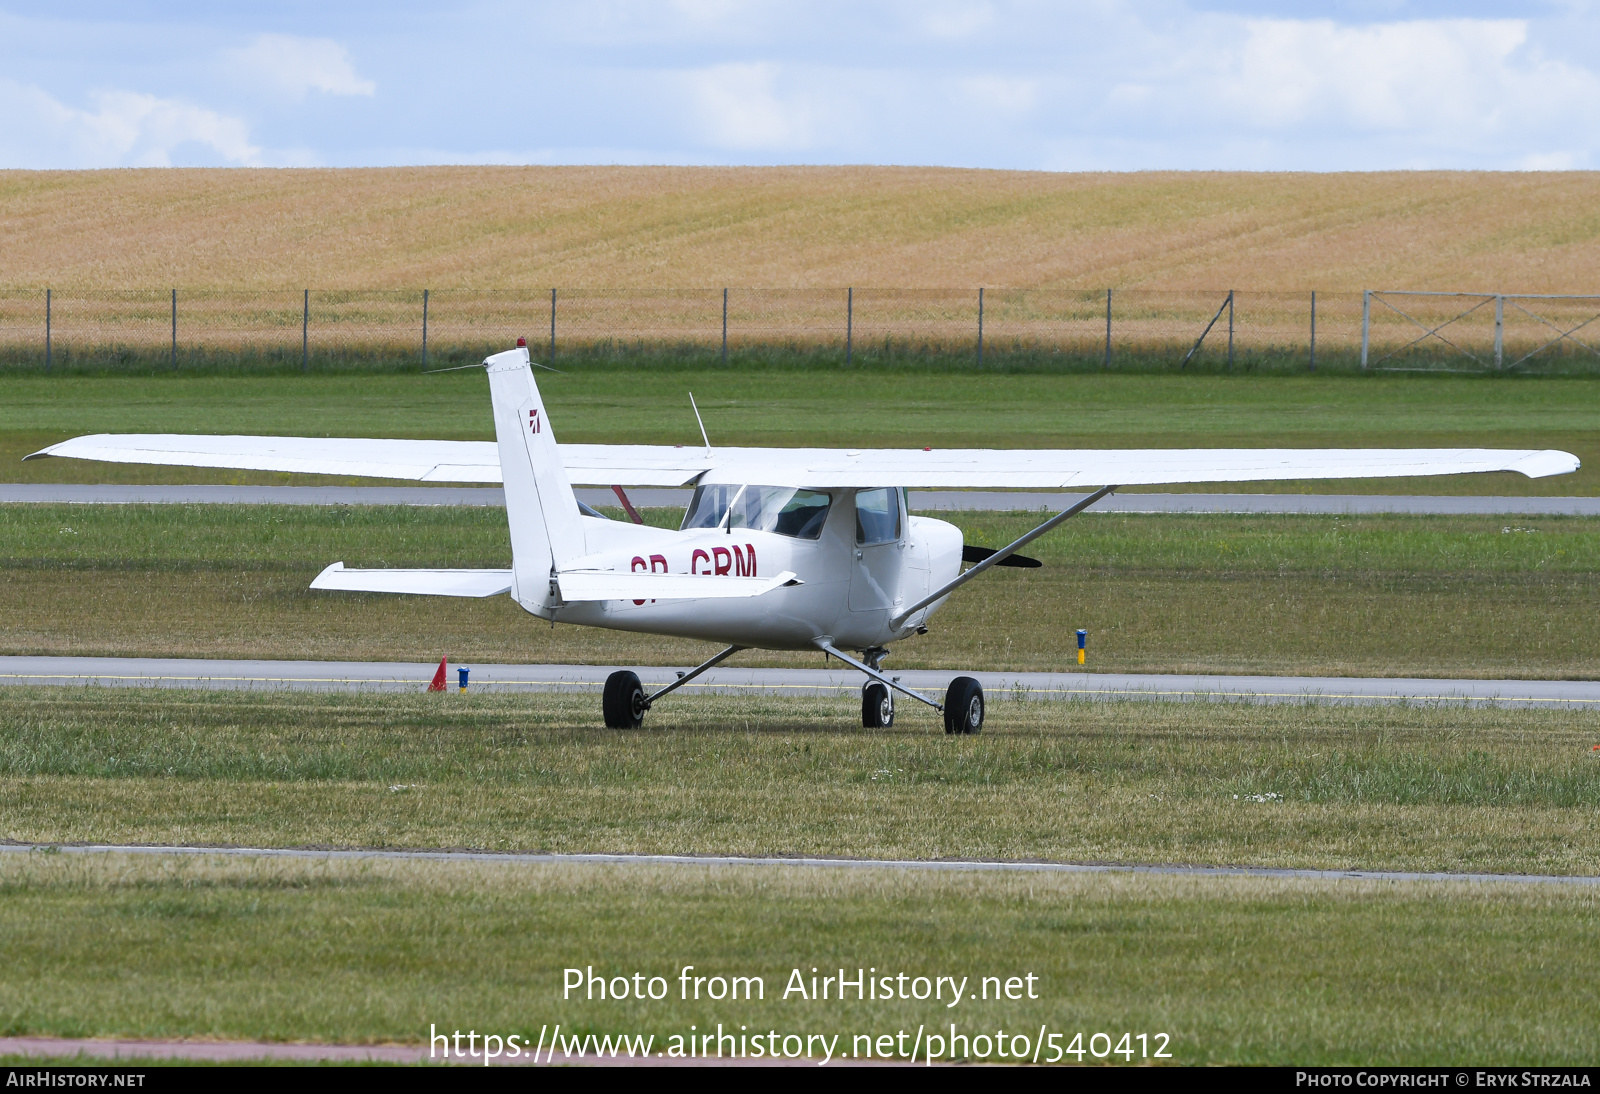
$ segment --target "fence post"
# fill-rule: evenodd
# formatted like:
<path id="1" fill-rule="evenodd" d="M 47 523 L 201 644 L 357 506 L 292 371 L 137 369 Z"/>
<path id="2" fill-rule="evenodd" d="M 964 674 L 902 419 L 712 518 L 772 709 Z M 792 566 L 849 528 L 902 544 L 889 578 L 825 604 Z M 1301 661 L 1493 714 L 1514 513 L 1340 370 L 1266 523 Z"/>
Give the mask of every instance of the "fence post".
<path id="1" fill-rule="evenodd" d="M 1112 355 L 1112 289 L 1108 287 L 1106 291 L 1105 355 L 1104 368 L 1109 369 L 1111 365 Z"/>
<path id="2" fill-rule="evenodd" d="M 308 336 L 309 314 L 309 289 L 305 288 L 303 292 L 302 345 L 302 372 L 306 373 L 308 369 Z"/>
<path id="3" fill-rule="evenodd" d="M 728 356 L 727 336 L 728 332 L 728 290 L 725 286 L 722 292 L 722 332 L 721 359 L 722 365 L 726 368 Z"/>
<path id="4" fill-rule="evenodd" d="M 1315 371 L 1316 319 L 1316 293 L 1314 289 L 1311 293 L 1310 306 L 1310 351 L 1308 367 L 1308 371 Z"/>
<path id="5" fill-rule="evenodd" d="M 1228 345 L 1227 370 L 1231 372 L 1234 360 L 1234 332 L 1235 328 L 1234 317 L 1234 290 L 1230 290 L 1227 302 L 1228 310 Z"/>
<path id="6" fill-rule="evenodd" d="M 853 318 L 853 287 L 847 287 L 847 328 L 846 351 L 846 361 L 847 367 L 852 363 Z"/>
<path id="7" fill-rule="evenodd" d="M 1503 361 L 1503 320 L 1504 294 L 1496 293 L 1495 298 L 1494 341 L 1494 365 L 1497 370 L 1501 369 Z"/>
<path id="8" fill-rule="evenodd" d="M 981 286 L 978 293 L 977 356 L 977 367 L 981 370 L 983 363 L 983 322 L 984 300 L 984 290 Z"/>
<path id="9" fill-rule="evenodd" d="M 52 309 L 52 289 L 46 288 L 46 302 L 45 329 L 46 341 L 45 370 L 47 374 L 51 371 L 52 339 L 51 325 L 52 319 L 51 313 Z"/>
<path id="10" fill-rule="evenodd" d="M 1367 369 L 1369 356 L 1370 306 L 1372 292 L 1364 289 L 1363 296 L 1360 365 L 1363 370 Z"/>
<path id="11" fill-rule="evenodd" d="M 425 288 L 423 293 L 422 304 L 422 370 L 427 371 L 428 339 L 428 324 L 429 290 Z"/>
<path id="12" fill-rule="evenodd" d="M 171 291 L 171 365 L 173 369 L 177 370 L 177 294 L 174 287 Z"/>
<path id="13" fill-rule="evenodd" d="M 550 297 L 550 327 L 548 364 L 553 366 L 555 357 L 556 333 L 556 317 L 557 289 L 552 287 Z"/>

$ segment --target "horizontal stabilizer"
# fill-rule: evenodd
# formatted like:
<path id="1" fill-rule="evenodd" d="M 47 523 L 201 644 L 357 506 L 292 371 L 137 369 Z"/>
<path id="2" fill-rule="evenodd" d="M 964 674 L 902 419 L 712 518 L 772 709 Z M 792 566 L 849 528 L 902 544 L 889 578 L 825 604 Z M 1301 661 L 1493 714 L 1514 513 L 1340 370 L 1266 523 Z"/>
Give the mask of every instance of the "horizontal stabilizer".
<path id="1" fill-rule="evenodd" d="M 310 588 L 320 590 L 387 593 L 481 598 L 507 593 L 512 589 L 512 570 L 506 569 L 347 569 L 342 562 L 336 562 L 323 570 L 311 583 Z"/>
<path id="2" fill-rule="evenodd" d="M 790 570 L 771 577 L 748 577 L 610 571 L 563 571 L 556 575 L 563 600 L 568 602 L 622 600 L 730 598 L 758 596 L 780 587 L 802 584 Z"/>

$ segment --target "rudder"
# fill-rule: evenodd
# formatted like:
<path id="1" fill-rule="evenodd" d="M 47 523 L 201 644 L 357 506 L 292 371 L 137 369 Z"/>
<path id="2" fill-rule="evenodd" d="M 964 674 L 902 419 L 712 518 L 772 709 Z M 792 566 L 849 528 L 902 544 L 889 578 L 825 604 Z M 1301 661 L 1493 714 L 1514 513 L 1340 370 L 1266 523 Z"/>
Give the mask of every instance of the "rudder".
<path id="1" fill-rule="evenodd" d="M 585 553 L 584 536 L 576 498 L 563 465 L 531 368 L 527 348 L 523 346 L 486 358 L 504 488 L 513 559 L 513 596 L 528 612 L 550 619 L 561 602 L 553 578 L 555 568 Z"/>

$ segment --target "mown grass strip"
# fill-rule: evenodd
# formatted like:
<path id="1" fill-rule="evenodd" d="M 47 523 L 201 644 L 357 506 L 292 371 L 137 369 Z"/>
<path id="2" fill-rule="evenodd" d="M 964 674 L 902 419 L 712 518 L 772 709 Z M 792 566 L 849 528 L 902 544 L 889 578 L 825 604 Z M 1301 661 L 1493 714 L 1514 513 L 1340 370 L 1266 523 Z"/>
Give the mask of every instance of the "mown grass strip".
<path id="1" fill-rule="evenodd" d="M 897 645 L 892 665 L 920 668 L 1063 671 L 1075 668 L 1074 629 L 1091 631 L 1090 668 L 1110 671 L 1269 674 L 1587 678 L 1600 677 L 1600 618 L 1591 610 L 1600 580 L 1600 523 L 1582 518 L 1358 517 L 1090 514 L 1035 544 L 1044 569 L 994 572 L 958 595 L 936 615 L 930 634 Z M 540 624 L 505 598 L 478 601 L 311 592 L 308 582 L 329 561 L 368 566 L 508 566 L 503 510 L 465 508 L 14 505 L 0 507 L 0 646 L 4 653 L 251 658 L 648 664 L 695 664 L 707 656 L 701 643 Z M 979 545 L 1003 545 L 1030 526 L 1028 514 L 944 513 Z M 818 665 L 819 658 L 753 651 L 740 657 L 745 664 Z M 651 522 L 673 525 L 677 512 L 649 511 Z"/>
<path id="2" fill-rule="evenodd" d="M 10 1033 L 423 1043 L 434 1026 L 532 1036 L 560 1021 L 566 1032 L 677 1034 L 723 1027 L 855 1035 L 957 1026 L 963 1031 L 1084 1031 L 1167 1031 L 1175 1063 L 1583 1063 L 1594 1056 L 1600 921 L 1595 894 L 1506 887 L 1158 878 L 939 876 L 870 871 L 193 860 L 33 855 L 0 857 L 0 924 L 9 958 L 0 969 L 0 1026 Z M 870 967 L 882 974 L 981 976 L 1035 974 L 1038 1000 L 964 1000 L 956 1007 L 911 1000 L 782 1001 L 791 973 Z M 562 999 L 563 969 L 592 967 L 600 975 L 661 975 L 674 989 L 662 1002 Z M 677 975 L 686 964 L 698 975 L 761 976 L 765 998 L 740 1002 L 677 999 Z"/>
<path id="3" fill-rule="evenodd" d="M 853 370 L 798 374 L 752 367 L 667 370 L 639 367 L 538 373 L 557 437 L 566 442 L 696 444 L 701 440 L 686 394 L 694 391 L 715 445 L 1060 448 L 1195 447 L 1456 447 L 1561 448 L 1578 454 L 1586 470 L 1536 481 L 1508 473 L 1406 480 L 1230 485 L 1226 489 L 1385 493 L 1590 494 L 1600 492 L 1600 424 L 1591 380 L 1454 377 L 1336 376 L 964 375 Z M 0 464 L 12 482 L 342 482 L 324 477 L 43 460 L 22 463 L 20 457 L 67 437 L 98 432 L 179 432 L 488 439 L 493 435 L 486 384 L 480 372 L 469 370 L 434 375 L 52 377 L 0 379 Z"/>
<path id="4" fill-rule="evenodd" d="M 1148 703 L 993 703 L 984 735 L 972 740 L 946 738 L 931 718 L 902 717 L 893 731 L 864 732 L 850 700 L 689 697 L 653 710 L 642 732 L 600 730 L 593 696 L 212 693 L 83 688 L 0 691 L 0 836 L 20 842 L 226 843 L 265 846 L 447 847 L 584 852 L 1028 859 L 1580 874 L 1599 873 L 1600 771 L 1594 715 L 1571 711 Z"/>

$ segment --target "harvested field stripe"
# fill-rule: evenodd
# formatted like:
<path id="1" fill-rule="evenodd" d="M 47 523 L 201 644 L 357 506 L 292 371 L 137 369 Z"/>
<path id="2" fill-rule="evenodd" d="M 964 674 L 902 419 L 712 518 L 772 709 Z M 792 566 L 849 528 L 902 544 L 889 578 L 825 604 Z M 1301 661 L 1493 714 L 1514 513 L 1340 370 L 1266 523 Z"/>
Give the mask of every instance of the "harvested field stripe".
<path id="1" fill-rule="evenodd" d="M 54 844 L 0 844 L 0 852 L 27 853 L 178 855 L 345 860 L 382 859 L 490 863 L 508 865 L 656 865 L 720 867 L 785 867 L 985 872 L 1097 874 L 1144 874 L 1203 877 L 1256 877 L 1282 880 L 1403 882 L 1410 883 L 1480 883 L 1600 885 L 1600 876 L 1300 869 L 1241 866 L 1191 866 L 1179 864 L 1094 863 L 962 860 L 933 860 L 574 853 L 556 854 L 429 850 L 216 847 L 170 845 Z"/>

